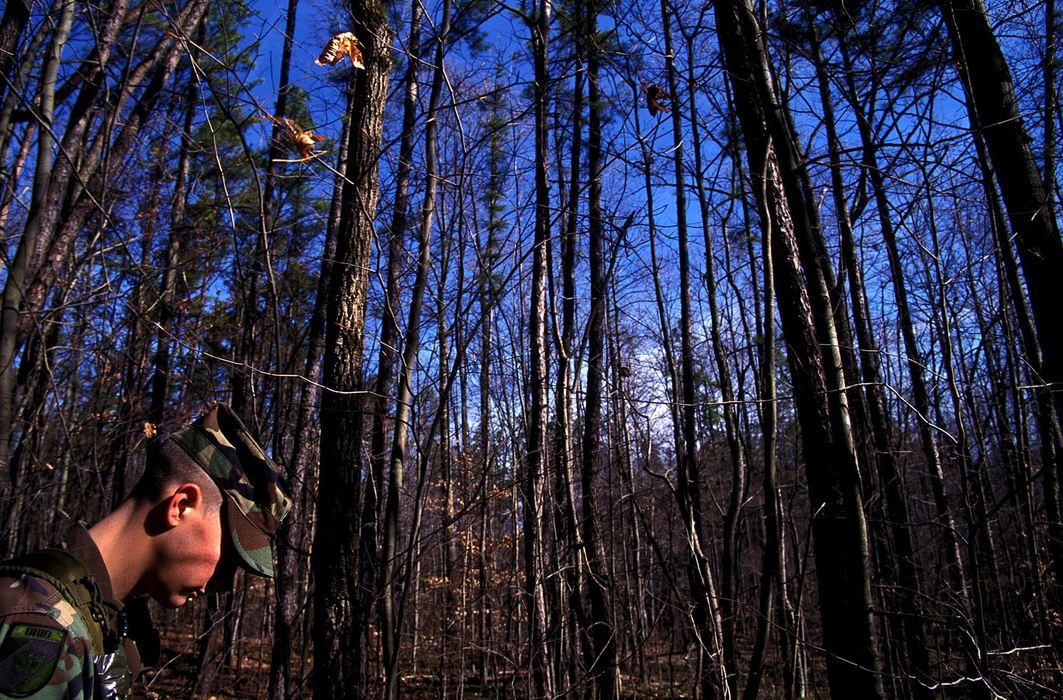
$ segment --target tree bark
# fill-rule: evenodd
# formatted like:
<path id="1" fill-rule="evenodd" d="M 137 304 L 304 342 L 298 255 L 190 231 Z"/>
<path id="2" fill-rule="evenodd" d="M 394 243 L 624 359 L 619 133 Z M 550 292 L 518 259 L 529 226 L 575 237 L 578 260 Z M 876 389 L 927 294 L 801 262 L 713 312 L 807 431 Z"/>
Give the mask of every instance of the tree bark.
<path id="1" fill-rule="evenodd" d="M 1063 422 L 1063 334 L 1058 321 L 1058 301 L 1063 291 L 1059 281 L 1059 270 L 1063 269 L 1063 244 L 1054 211 L 1052 191 L 1056 183 L 1043 181 L 1031 147 L 1031 140 L 1022 119 L 1009 68 L 990 25 L 982 0 L 941 0 L 940 4 L 968 102 L 969 119 L 976 139 L 983 139 L 1009 219 L 1020 261 L 1041 356 L 1040 377 L 1053 399 L 1056 426 Z M 1049 455 L 1043 472 L 1047 510 L 1058 513 L 1050 527 L 1052 567 L 1056 572 L 1055 598 L 1063 598 L 1063 555 L 1058 541 L 1063 534 L 1058 515 L 1061 504 L 1059 455 Z M 1046 155 L 1046 175 L 1054 172 L 1054 157 Z M 1051 145 L 1055 129 L 1048 127 L 1046 131 L 1046 147 Z M 1046 88 L 1046 100 L 1052 102 L 1053 89 Z M 1049 419 L 1042 408 L 1042 426 Z M 1054 56 L 1048 55 L 1045 60 L 1052 63 Z"/>
<path id="2" fill-rule="evenodd" d="M 1039 171 L 1031 146 L 1031 140 L 1022 119 L 1009 68 L 991 28 L 982 0 L 940 0 L 940 5 L 953 46 L 958 68 L 965 77 L 971 93 L 971 127 L 984 138 L 1014 233 L 1043 357 L 1043 378 L 1053 392 L 1057 414 L 1063 414 L 1063 330 L 1058 322 L 1058 301 L 1063 293 L 1058 271 L 1063 269 L 1063 244 L 1057 222 L 1051 214 L 1051 198 Z"/>
<path id="3" fill-rule="evenodd" d="M 313 562 L 315 581 L 314 614 L 315 663 L 313 685 L 315 698 L 362 697 L 367 691 L 365 673 L 365 649 L 361 644 L 365 612 L 359 607 L 359 511 L 350 504 L 359 502 L 362 466 L 361 439 L 364 410 L 362 364 L 368 264 L 375 231 L 374 218 L 379 193 L 378 164 L 390 61 L 391 35 L 384 6 L 367 0 L 352 0 L 349 5 L 352 29 L 361 44 L 365 70 L 353 73 L 349 137 L 335 260 L 329 278 L 321 421 L 321 462 Z"/>
<path id="4" fill-rule="evenodd" d="M 727 692 L 727 678 L 730 672 L 720 654 L 723 643 L 717 621 L 718 611 L 714 609 L 715 585 L 709 563 L 702 511 L 699 435 L 697 429 L 693 339 L 685 174 L 681 110 L 671 31 L 671 8 L 666 0 L 662 0 L 661 7 L 668 91 L 672 107 L 672 135 L 676 198 L 675 202 L 678 237 L 680 316 L 680 394 L 681 440 L 676 446 L 678 461 L 676 495 L 689 542 L 688 576 L 691 596 L 693 622 L 699 642 L 699 676 L 696 682 L 704 698 L 725 697 Z"/>
<path id="5" fill-rule="evenodd" d="M 602 454 L 602 388 L 605 369 L 604 345 L 605 323 L 606 279 L 603 259 L 601 106 L 598 75 L 599 63 L 597 48 L 591 47 L 587 65 L 589 113 L 588 155 L 588 234 L 591 299 L 588 323 L 588 348 L 581 477 L 582 505 L 581 530 L 588 571 L 586 587 L 590 605 L 588 628 L 593 656 L 584 662 L 592 684 L 591 693 L 598 699 L 615 699 L 620 692 L 617 662 L 616 631 L 611 615 L 611 599 L 600 534 L 600 516 L 598 503 L 599 475 L 604 462 Z M 594 0 L 588 0 L 586 9 L 587 39 L 592 41 L 597 31 L 597 10 Z"/>
<path id="6" fill-rule="evenodd" d="M 915 698 L 930 698 L 929 654 L 918 601 L 921 593 L 903 483 L 894 458 L 891 430 L 879 362 L 879 348 L 874 338 L 866 305 L 862 268 L 857 258 L 849 206 L 845 193 L 841 161 L 842 145 L 838 137 L 829 82 L 815 22 L 810 11 L 806 17 L 827 135 L 833 196 L 842 250 L 843 269 L 848 273 L 851 305 L 853 314 L 861 368 L 875 453 L 874 463 L 880 473 L 878 482 L 884 494 L 890 533 L 897 560 L 891 561 L 892 553 L 885 550 L 879 553 L 883 565 L 885 583 L 893 588 L 894 594 L 886 599 L 888 604 L 896 597 L 900 610 L 889 618 L 899 628 L 908 665 L 901 670 L 915 678 L 908 691 Z"/>
<path id="7" fill-rule="evenodd" d="M 543 498 L 542 488 L 547 452 L 547 433 L 546 429 L 548 392 L 546 325 L 546 255 L 551 223 L 551 207 L 547 166 L 550 161 L 547 106 L 549 91 L 548 50 L 552 6 L 550 0 L 541 0 L 536 7 L 536 13 L 531 24 L 535 83 L 533 103 L 535 130 L 535 212 L 528 348 L 530 369 L 529 384 L 530 403 L 527 424 L 527 449 L 523 461 L 524 473 L 522 481 L 524 594 L 528 625 L 528 644 L 527 672 L 531 694 L 537 698 L 554 694 L 546 635 L 546 613 L 544 609 L 542 551 Z"/>
<path id="8" fill-rule="evenodd" d="M 812 527 L 827 666 L 832 695 L 874 698 L 884 697 L 880 660 L 871 611 L 869 562 L 858 465 L 849 422 L 840 352 L 824 273 L 818 268 L 830 262 L 815 257 L 813 242 L 820 232 L 811 225 L 813 204 L 805 196 L 798 171 L 795 145 L 782 107 L 776 99 L 760 27 L 748 0 L 716 4 L 717 29 L 734 92 L 763 227 L 770 227 L 775 280 L 802 441 L 812 512 Z"/>
<path id="9" fill-rule="evenodd" d="M 3 88 L 9 88 L 8 82 L 2 79 L 7 77 L 11 65 L 16 55 L 15 47 L 21 34 L 28 22 L 32 5 L 32 0 L 9 0 L 0 19 L 0 82 Z M 5 90 L 0 90 L 0 98 L 5 94 Z"/>
<path id="10" fill-rule="evenodd" d="M 443 85 L 444 59 L 450 24 L 451 2 L 444 0 L 442 19 L 437 29 L 435 61 L 425 132 L 425 161 L 426 177 L 418 240 L 418 262 L 409 310 L 400 376 L 398 380 L 392 447 L 389 463 L 387 498 L 385 507 L 381 565 L 383 578 L 380 583 L 382 599 L 381 622 L 385 676 L 385 696 L 393 700 L 399 697 L 398 656 L 398 618 L 396 614 L 393 587 L 398 574 L 398 537 L 400 498 L 403 486 L 403 467 L 406 456 L 409 415 L 413 398 L 413 372 L 420 346 L 421 315 L 431 261 L 430 239 L 435 209 L 437 183 L 436 142 L 439 103 Z M 425 460 L 425 455 L 419 455 L 418 460 Z"/>

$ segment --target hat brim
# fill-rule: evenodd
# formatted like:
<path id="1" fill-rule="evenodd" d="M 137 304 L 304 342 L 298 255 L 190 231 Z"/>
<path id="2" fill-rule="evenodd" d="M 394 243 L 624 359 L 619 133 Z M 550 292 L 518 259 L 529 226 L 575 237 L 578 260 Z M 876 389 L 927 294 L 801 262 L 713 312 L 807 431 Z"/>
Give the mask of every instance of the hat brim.
<path id="1" fill-rule="evenodd" d="M 225 501 L 227 528 L 241 566 L 252 573 L 269 578 L 274 578 L 273 554 L 270 538 L 251 522 L 241 510 L 232 498 L 226 496 Z"/>

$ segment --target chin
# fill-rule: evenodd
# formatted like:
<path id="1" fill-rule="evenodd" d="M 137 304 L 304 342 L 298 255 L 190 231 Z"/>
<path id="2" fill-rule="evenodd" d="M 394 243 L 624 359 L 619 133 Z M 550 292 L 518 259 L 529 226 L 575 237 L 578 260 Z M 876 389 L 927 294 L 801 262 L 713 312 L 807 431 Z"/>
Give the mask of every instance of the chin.
<path id="1" fill-rule="evenodd" d="M 189 596 L 178 594 L 171 594 L 165 597 L 153 595 L 151 596 L 162 608 L 169 609 L 176 609 L 182 606 L 191 599 Z"/>

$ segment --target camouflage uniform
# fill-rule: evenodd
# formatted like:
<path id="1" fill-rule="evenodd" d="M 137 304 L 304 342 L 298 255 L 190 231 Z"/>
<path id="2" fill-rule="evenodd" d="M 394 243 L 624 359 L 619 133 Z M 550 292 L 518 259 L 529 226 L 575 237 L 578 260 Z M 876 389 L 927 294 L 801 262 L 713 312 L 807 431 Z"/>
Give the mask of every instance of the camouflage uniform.
<path id="1" fill-rule="evenodd" d="M 84 526 L 79 525 L 71 532 L 70 545 L 64 550 L 76 559 L 91 578 L 89 588 L 95 587 L 94 595 L 99 594 L 98 608 L 109 617 L 102 626 L 87 618 L 87 607 L 75 607 L 56 586 L 59 581 L 26 573 L 0 576 L 0 698 L 19 698 L 28 697 L 78 700 L 103 697 L 124 697 L 128 690 L 130 680 L 139 670 L 139 655 L 131 639 L 118 633 L 124 605 L 114 598 L 109 577 L 100 554 Z M 99 637 L 102 631 L 108 641 L 96 640 L 102 648 L 94 648 L 93 637 Z"/>
<path id="2" fill-rule="evenodd" d="M 82 563 L 95 598 L 92 615 L 102 623 L 94 626 L 86 617 L 87 606 L 71 604 L 70 587 L 65 597 L 48 579 L 23 573 L 0 572 L 0 698 L 24 697 L 84 699 L 125 697 L 140 667 L 140 654 L 127 634 L 122 602 L 115 600 L 106 566 L 88 531 L 82 526 L 76 529 L 68 552 Z M 208 473 L 223 495 L 222 520 L 241 565 L 246 571 L 269 578 L 274 575 L 271 539 L 292 504 L 282 474 L 227 405 L 217 404 L 188 427 L 159 439 L 154 447 L 157 459 L 190 461 Z"/>

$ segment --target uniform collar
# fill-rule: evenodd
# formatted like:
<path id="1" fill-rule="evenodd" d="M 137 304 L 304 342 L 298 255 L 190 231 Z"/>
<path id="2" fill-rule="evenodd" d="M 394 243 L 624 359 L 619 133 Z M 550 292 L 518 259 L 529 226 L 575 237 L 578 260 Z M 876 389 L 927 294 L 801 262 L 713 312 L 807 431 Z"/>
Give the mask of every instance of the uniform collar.
<path id="1" fill-rule="evenodd" d="M 101 554 L 83 522 L 78 522 L 70 530 L 67 536 L 67 545 L 65 549 L 81 561 L 95 580 L 104 602 L 118 610 L 122 610 L 123 606 L 122 602 L 116 599 L 114 594 L 110 576 Z"/>

